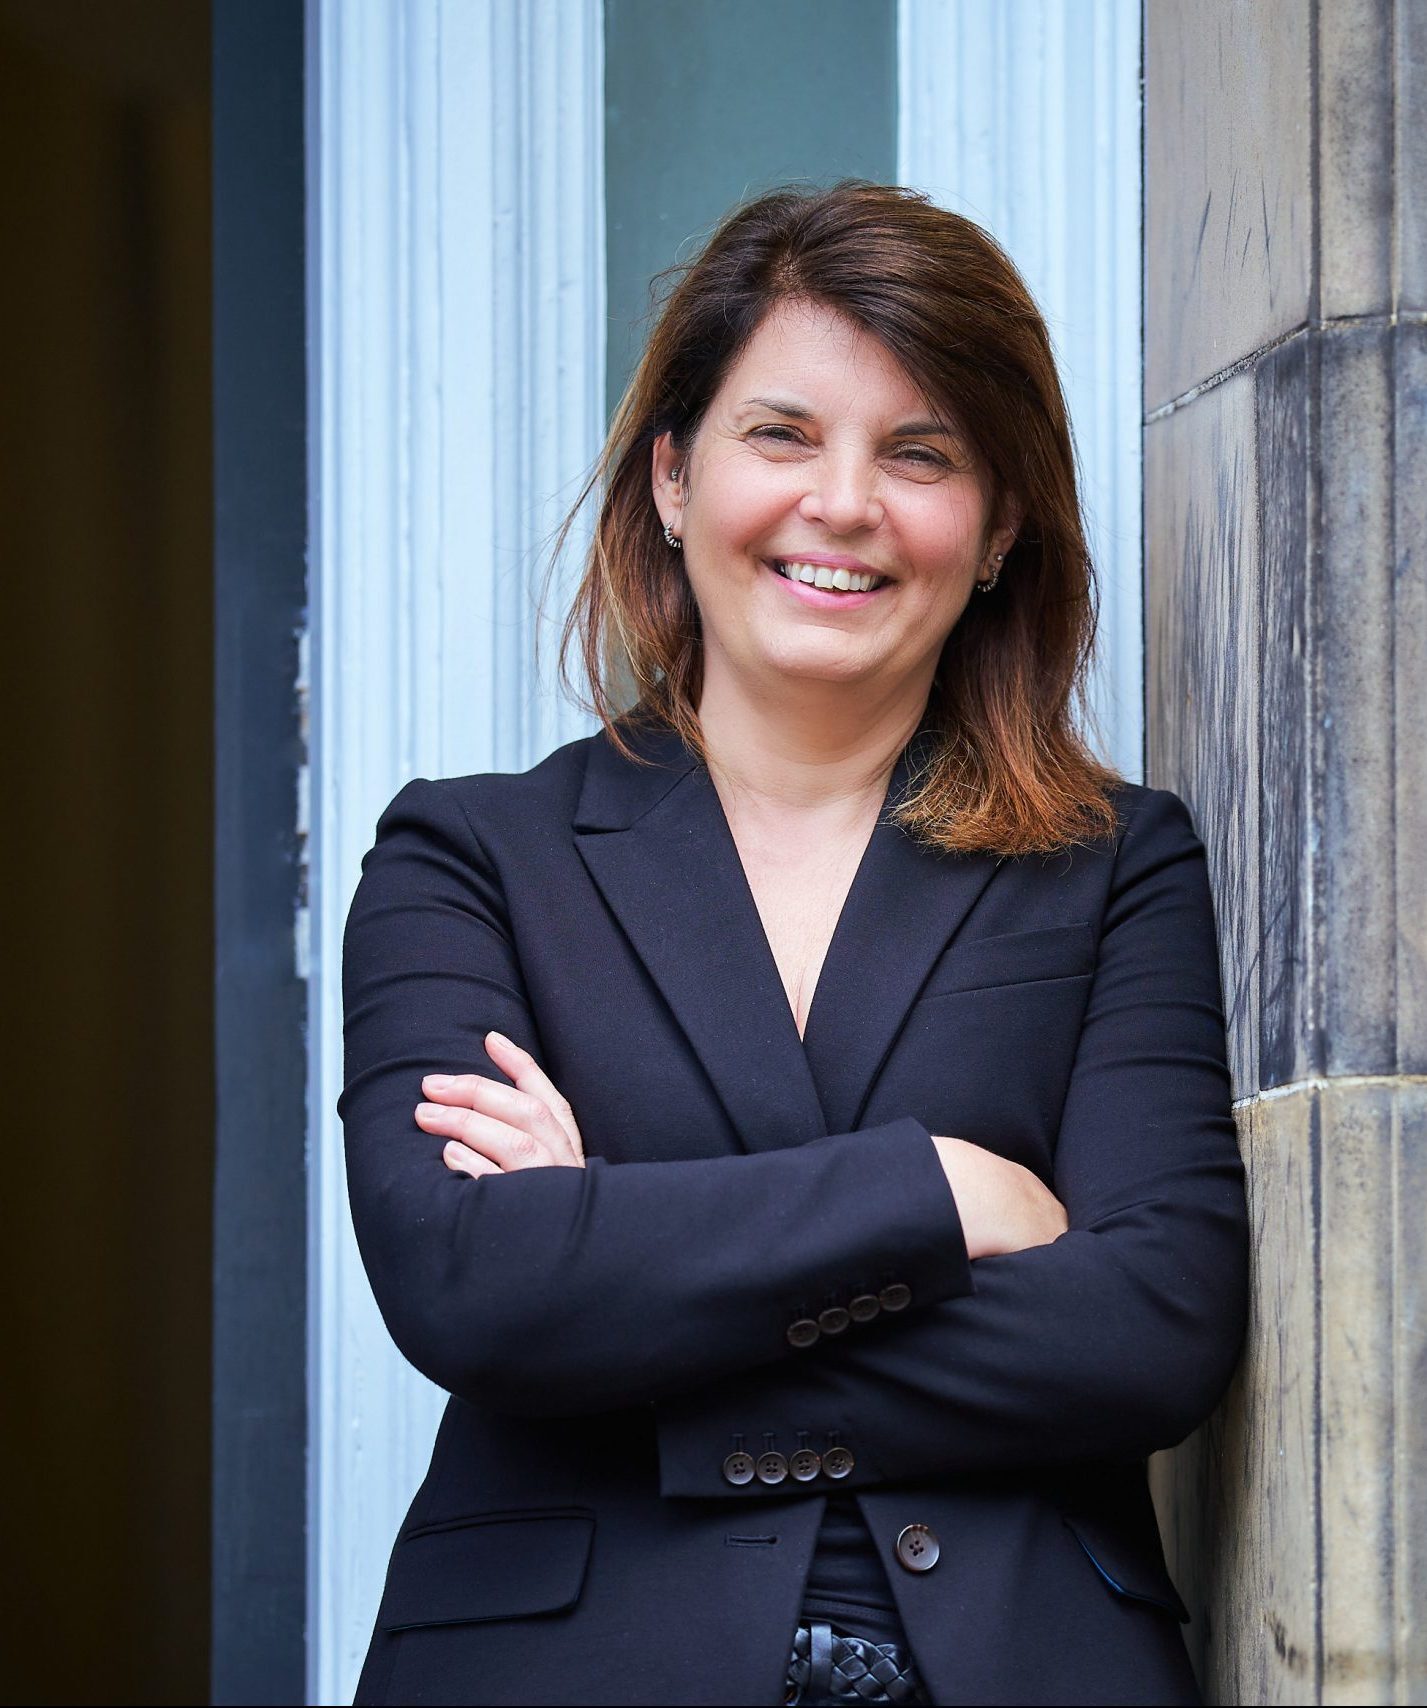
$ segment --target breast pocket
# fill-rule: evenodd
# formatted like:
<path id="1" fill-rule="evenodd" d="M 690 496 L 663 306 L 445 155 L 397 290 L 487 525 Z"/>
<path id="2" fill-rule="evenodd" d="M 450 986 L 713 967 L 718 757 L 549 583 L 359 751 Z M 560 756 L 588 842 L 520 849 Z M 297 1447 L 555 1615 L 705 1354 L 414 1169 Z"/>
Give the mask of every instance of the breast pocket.
<path id="1" fill-rule="evenodd" d="M 581 1594 L 594 1532 L 594 1514 L 587 1508 L 571 1507 L 484 1513 L 423 1526 L 406 1534 L 396 1544 L 379 1617 L 379 1626 L 388 1631 L 509 1619 L 557 1611 L 574 1605 Z"/>
<path id="2" fill-rule="evenodd" d="M 1097 938 L 1088 921 L 955 942 L 935 964 L 909 1016 L 879 1084 L 877 1106 L 911 1110 L 935 1133 L 954 1135 L 988 1147 L 1048 1178 L 1096 959 Z"/>
<path id="3" fill-rule="evenodd" d="M 1093 972 L 1096 959 L 1096 937 L 1090 922 L 1078 921 L 1069 924 L 954 942 L 936 963 L 919 997 L 922 1002 L 959 992 L 1087 975 Z"/>

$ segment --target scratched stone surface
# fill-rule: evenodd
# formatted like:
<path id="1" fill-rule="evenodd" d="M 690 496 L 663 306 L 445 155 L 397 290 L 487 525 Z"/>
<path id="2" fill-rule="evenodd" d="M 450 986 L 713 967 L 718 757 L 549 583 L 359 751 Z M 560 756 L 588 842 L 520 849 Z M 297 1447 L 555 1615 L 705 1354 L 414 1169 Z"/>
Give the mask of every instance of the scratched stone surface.
<path id="1" fill-rule="evenodd" d="M 1427 1074 L 1427 483 L 1427 325 L 1403 321 L 1395 330 L 1393 439 L 1395 451 L 1394 528 L 1394 723 L 1396 734 L 1393 781 L 1396 866 L 1396 1035 L 1398 1071 L 1416 1075 Z M 1425 22 L 1422 32 L 1427 49 L 1427 4 L 1416 8 Z"/>
<path id="2" fill-rule="evenodd" d="M 1239 1111 L 1240 1144 L 1249 1166 L 1249 1200 L 1255 1285 L 1244 1355 L 1224 1402 L 1205 1426 L 1176 1451 L 1155 1455 L 1150 1467 L 1170 1571 L 1194 1616 L 1184 1632 L 1208 1703 L 1291 1703 L 1312 1702 L 1316 1671 L 1315 1314 L 1315 1253 L 1310 1182 L 1315 1095 L 1295 1092 L 1243 1105 Z"/>
<path id="3" fill-rule="evenodd" d="M 1320 315 L 1325 319 L 1387 312 L 1391 306 L 1395 195 L 1394 78 L 1383 70 L 1392 66 L 1396 9 L 1412 10 L 1417 0 L 1397 6 L 1378 0 L 1336 0 L 1317 9 L 1319 81 L 1318 123 Z"/>
<path id="4" fill-rule="evenodd" d="M 1259 503 L 1254 436 L 1255 391 L 1251 375 L 1234 378 L 1145 428 L 1145 519 L 1146 777 L 1156 786 L 1171 788 L 1187 802 L 1205 848 L 1214 893 L 1235 1097 L 1247 1096 L 1258 1087 L 1259 902 L 1260 785 L 1258 739 L 1259 637 Z"/>
<path id="5" fill-rule="evenodd" d="M 1155 409 L 1305 322 L 1310 302 L 1311 235 L 1311 25 L 1315 9 L 1305 4 L 1251 5 L 1238 0 L 1153 0 L 1145 12 L 1146 328 L 1146 407 Z"/>
<path id="6" fill-rule="evenodd" d="M 1174 3 L 1146 7 L 1146 779 L 1183 793 L 1205 841 L 1216 898 L 1237 1110 L 1249 1177 L 1255 1292 L 1244 1360 L 1217 1415 L 1151 1468 L 1172 1567 L 1195 1617 L 1188 1634 L 1208 1702 L 1427 1703 L 1427 816 L 1427 122 L 1427 5 L 1353 0 L 1328 8 Z"/>
<path id="7" fill-rule="evenodd" d="M 1427 1434 L 1420 1403 L 1427 1355 L 1422 1328 L 1427 1300 L 1427 1087 L 1419 1081 L 1333 1081 L 1260 1098 L 1238 1109 L 1241 1145 L 1247 1161 L 1255 1286 L 1244 1355 L 1223 1404 L 1189 1441 L 1152 1459 L 1151 1473 L 1170 1569 L 1194 1616 L 1185 1634 L 1208 1703 L 1419 1703 L 1427 1699 L 1427 1496 L 1422 1475 Z"/>
<path id="8" fill-rule="evenodd" d="M 1321 944 L 1324 1066 L 1329 1073 L 1391 1073 L 1396 1061 L 1394 1002 L 1396 952 L 1394 818 L 1394 613 L 1392 367 L 1393 331 L 1386 326 L 1330 325 L 1318 338 L 1321 377 L 1320 572 L 1315 578 L 1317 680 L 1314 766 L 1321 784 L 1318 930 Z"/>
<path id="9" fill-rule="evenodd" d="M 1396 1095 L 1390 1082 L 1333 1084 L 1321 1094 L 1319 1272 L 1321 1338 L 1319 1346 L 1323 1701 L 1368 1704 L 1391 1699 L 1395 1565 L 1392 1525 L 1395 1483 L 1393 1455 L 1395 1314 L 1392 1285 L 1396 1238 L 1393 1208 Z"/>
<path id="10" fill-rule="evenodd" d="M 1393 177 L 1397 195 L 1395 215 L 1397 223 L 1397 305 L 1400 312 L 1427 311 L 1427 197 L 1421 190 L 1427 179 L 1427 126 L 1421 117 L 1427 112 L 1427 5 L 1411 3 L 1397 5 L 1394 20 L 1396 34 L 1393 50 L 1396 95 L 1393 129 L 1395 156 Z"/>
<path id="11" fill-rule="evenodd" d="M 1307 565 L 1312 494 L 1309 454 L 1310 341 L 1298 336 L 1265 355 L 1254 369 L 1255 405 L 1254 441 L 1259 478 L 1260 594 L 1257 659 L 1260 770 L 1258 967 L 1259 971 L 1259 1089 L 1292 1083 L 1317 1068 L 1310 943 L 1313 832 L 1309 760 L 1309 725 L 1312 694 Z"/>

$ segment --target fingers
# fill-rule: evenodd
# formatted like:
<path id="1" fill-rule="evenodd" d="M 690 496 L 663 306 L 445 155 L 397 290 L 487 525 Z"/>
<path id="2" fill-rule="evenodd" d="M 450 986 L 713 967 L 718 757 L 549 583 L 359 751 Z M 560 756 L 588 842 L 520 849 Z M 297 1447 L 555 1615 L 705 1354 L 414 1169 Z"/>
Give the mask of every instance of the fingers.
<path id="1" fill-rule="evenodd" d="M 539 1098 L 556 1118 L 565 1134 L 574 1157 L 583 1160 L 583 1144 L 571 1106 L 529 1053 L 499 1032 L 491 1031 L 486 1034 L 484 1042 L 493 1062 L 512 1079 L 519 1090 Z"/>
<path id="2" fill-rule="evenodd" d="M 436 1103 L 474 1108 L 528 1132 L 550 1151 L 549 1162 L 567 1166 L 584 1166 L 583 1145 L 570 1106 L 531 1057 L 498 1034 L 491 1033 L 490 1054 L 498 1066 L 518 1081 L 513 1087 L 483 1075 L 426 1076 L 421 1084 L 427 1097 Z"/>
<path id="3" fill-rule="evenodd" d="M 554 1165 L 560 1160 L 545 1142 L 527 1127 L 515 1125 L 474 1108 L 428 1102 L 417 1105 L 415 1117 L 421 1128 L 444 1138 L 453 1139 L 497 1165 L 501 1171 Z M 494 1087 L 492 1082 L 481 1082 L 482 1086 L 507 1092 L 516 1097 L 524 1096 L 508 1087 Z M 487 1095 L 482 1089 L 473 1089 L 469 1095 L 475 1100 Z M 552 1126 L 557 1125 L 545 1110 L 546 1118 Z M 569 1150 L 561 1135 L 561 1149 Z M 460 1076 L 464 1081 L 477 1076 Z"/>
<path id="4" fill-rule="evenodd" d="M 503 1172 L 497 1164 L 453 1139 L 447 1143 L 443 1150 L 443 1160 L 448 1168 L 455 1172 L 464 1173 L 474 1178 L 483 1174 Z"/>
<path id="5" fill-rule="evenodd" d="M 493 1063 L 516 1082 L 512 1086 L 480 1074 L 426 1075 L 421 1084 L 428 1101 L 416 1106 L 416 1123 L 432 1133 L 454 1137 L 471 1151 L 488 1159 L 500 1170 L 551 1165 L 584 1167 L 583 1143 L 570 1106 L 530 1054 L 496 1031 L 486 1034 L 486 1049 Z"/>

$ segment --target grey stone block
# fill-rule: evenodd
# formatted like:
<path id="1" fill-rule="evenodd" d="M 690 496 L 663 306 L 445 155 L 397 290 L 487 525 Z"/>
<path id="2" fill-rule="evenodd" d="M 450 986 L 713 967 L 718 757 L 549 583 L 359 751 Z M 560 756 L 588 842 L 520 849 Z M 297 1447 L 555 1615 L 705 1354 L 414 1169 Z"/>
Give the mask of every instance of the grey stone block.
<path id="1" fill-rule="evenodd" d="M 1394 446 L 1395 450 L 1394 587 L 1396 922 L 1397 957 L 1395 999 L 1398 1071 L 1427 1074 L 1427 325 L 1401 323 L 1394 334 Z M 1427 19 L 1427 4 L 1415 8 Z"/>
<path id="2" fill-rule="evenodd" d="M 1187 801 L 1205 846 L 1215 898 L 1235 1092 L 1243 1097 L 1258 1088 L 1259 947 L 1259 501 L 1255 446 L 1255 389 L 1250 375 L 1230 380 L 1150 424 L 1145 433 L 1145 590 L 1147 781 L 1176 790 Z"/>
<path id="3" fill-rule="evenodd" d="M 1379 1703 L 1392 1700 L 1395 1553 L 1392 1521 L 1398 1469 L 1393 1454 L 1395 1319 L 1392 1304 L 1396 1225 L 1393 1184 L 1397 1094 L 1389 1081 L 1326 1086 L 1319 1096 L 1320 1223 L 1317 1233 L 1320 1303 L 1320 1393 L 1321 1585 L 1323 1669 L 1322 1700 L 1326 1703 Z"/>
<path id="4" fill-rule="evenodd" d="M 1259 692 L 1260 801 L 1259 1044 L 1258 1086 L 1280 1085 L 1302 1077 L 1315 1067 L 1309 928 L 1312 796 L 1307 746 L 1312 691 L 1307 598 L 1310 509 L 1313 493 L 1309 461 L 1310 340 L 1305 336 L 1288 341 L 1261 360 L 1255 372 L 1255 444 L 1259 479 L 1260 527 Z"/>
<path id="5" fill-rule="evenodd" d="M 1395 81 L 1392 0 L 1335 0 L 1314 9 L 1318 29 L 1319 103 L 1320 319 L 1386 313 L 1392 300 Z"/>
<path id="6" fill-rule="evenodd" d="M 1257 6 L 1226 0 L 1158 0 L 1145 8 L 1146 408 L 1158 407 L 1307 321 L 1310 306 L 1311 226 L 1312 7 L 1300 4 Z"/>
<path id="7" fill-rule="evenodd" d="M 1260 1098 L 1237 1111 L 1249 1182 L 1255 1284 L 1244 1356 L 1220 1408 L 1188 1441 L 1150 1462 L 1169 1566 L 1194 1616 L 1187 1633 L 1207 1703 L 1417 1703 L 1427 1698 L 1427 1429 L 1422 1421 L 1427 1365 L 1421 1326 L 1427 1291 L 1427 1087 L 1421 1083 L 1386 1079 L 1317 1083 Z"/>
<path id="8" fill-rule="evenodd" d="M 1394 1485 L 1393 1532 L 1396 1557 L 1393 1578 L 1394 1631 L 1399 1702 L 1427 1703 L 1427 1330 L 1427 1117 L 1427 1084 L 1416 1080 L 1401 1083 L 1398 1100 L 1394 1179 L 1395 1225 L 1392 1308 L 1394 1324 L 1394 1386 L 1397 1402 L 1393 1423 L 1393 1461 L 1398 1470 Z"/>
<path id="9" fill-rule="evenodd" d="M 1193 1616 L 1185 1633 L 1207 1703 L 1301 1703 L 1315 1701 L 1319 1668 L 1316 1604 L 1317 1517 L 1315 1435 L 1315 1252 L 1313 1216 L 1314 1097 L 1306 1092 L 1258 1100 L 1238 1109 L 1240 1140 L 1247 1164 L 1255 1284 L 1243 1357 L 1224 1401 L 1211 1419 L 1182 1446 L 1151 1459 L 1151 1476 L 1170 1570 Z"/>
<path id="10" fill-rule="evenodd" d="M 1395 214 L 1398 226 L 1396 299 L 1400 311 L 1427 311 L 1427 189 L 1427 41 L 1427 7 L 1418 0 L 1409 0 L 1395 7 L 1396 109 L 1394 115 L 1395 154 L 1394 171 L 1397 199 Z"/>
<path id="11" fill-rule="evenodd" d="M 1314 920 L 1320 955 L 1324 1068 L 1332 1074 L 1391 1072 L 1396 1064 L 1395 997 L 1393 546 L 1393 427 L 1392 332 L 1384 327 L 1331 327 L 1321 334 L 1320 550 L 1312 584 L 1313 645 L 1319 654 L 1313 768 L 1320 781 Z"/>
<path id="12" fill-rule="evenodd" d="M 1427 691 L 1427 533 L 1427 327 L 1337 324 L 1279 345 L 1256 366 L 1148 423 L 1145 433 L 1147 779 L 1185 795 L 1207 846 L 1216 897 L 1236 1094 L 1243 1096 L 1313 1074 L 1374 1074 L 1421 1070 L 1427 1059 Z"/>

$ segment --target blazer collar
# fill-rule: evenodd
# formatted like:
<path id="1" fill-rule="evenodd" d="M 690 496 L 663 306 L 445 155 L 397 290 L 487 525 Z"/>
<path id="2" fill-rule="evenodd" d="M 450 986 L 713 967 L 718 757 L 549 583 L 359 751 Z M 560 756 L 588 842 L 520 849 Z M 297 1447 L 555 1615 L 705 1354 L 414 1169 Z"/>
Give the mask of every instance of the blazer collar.
<path id="1" fill-rule="evenodd" d="M 882 808 L 828 948 L 801 1041 L 736 845 L 708 771 L 673 729 L 628 730 L 626 738 L 648 763 L 635 763 L 618 754 L 602 730 L 593 737 L 574 823 L 576 846 L 592 878 L 686 1035 L 746 1148 L 764 1151 L 857 1127 L 883 1064 L 929 971 L 989 881 L 998 862 L 994 855 L 942 855 L 916 842 L 889 816 L 910 783 L 919 750 L 932 736 L 924 723 L 897 760 Z"/>

